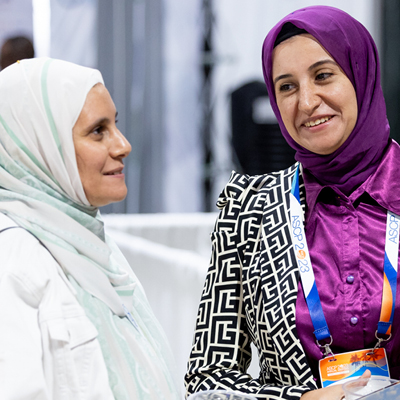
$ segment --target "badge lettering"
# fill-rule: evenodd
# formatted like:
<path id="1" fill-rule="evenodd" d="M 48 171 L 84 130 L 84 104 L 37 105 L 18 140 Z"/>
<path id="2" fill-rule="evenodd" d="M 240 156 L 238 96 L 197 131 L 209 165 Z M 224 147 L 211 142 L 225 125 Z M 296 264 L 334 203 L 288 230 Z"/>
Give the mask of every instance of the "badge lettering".
<path id="1" fill-rule="evenodd" d="M 396 217 L 394 215 L 390 215 L 389 222 L 389 240 L 393 243 L 397 244 L 398 240 L 398 234 L 399 224 Z"/>

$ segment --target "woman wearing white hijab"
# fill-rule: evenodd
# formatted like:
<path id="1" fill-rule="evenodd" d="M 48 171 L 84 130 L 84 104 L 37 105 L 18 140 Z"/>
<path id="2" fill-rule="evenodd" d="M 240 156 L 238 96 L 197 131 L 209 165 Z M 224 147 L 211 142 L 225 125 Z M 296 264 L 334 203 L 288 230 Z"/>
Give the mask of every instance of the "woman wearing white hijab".
<path id="1" fill-rule="evenodd" d="M 126 192 L 123 170 L 123 160 L 132 148 L 116 127 L 116 110 L 99 71 L 58 60 L 40 58 L 18 62 L 0 72 L 0 365 L 0 399 L 141 399 L 174 400 L 180 397 L 172 375 L 173 361 L 164 335 L 151 311 L 141 286 L 128 264 L 111 239 L 105 233 L 97 207 L 125 198 Z"/>

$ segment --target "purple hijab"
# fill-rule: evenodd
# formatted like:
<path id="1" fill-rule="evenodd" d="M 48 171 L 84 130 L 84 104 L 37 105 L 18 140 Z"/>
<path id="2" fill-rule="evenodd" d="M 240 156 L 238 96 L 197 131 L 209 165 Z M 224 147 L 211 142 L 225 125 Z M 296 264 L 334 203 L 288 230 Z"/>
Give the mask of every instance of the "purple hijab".
<path id="1" fill-rule="evenodd" d="M 369 33 L 363 25 L 342 10 L 326 6 L 311 6 L 294 12 L 282 19 L 268 34 L 263 44 L 262 57 L 264 78 L 268 89 L 272 107 L 277 117 L 283 135 L 290 146 L 296 150 L 295 158 L 323 184 L 336 186 L 347 194 L 362 183 L 371 173 L 375 171 L 389 143 L 389 126 L 386 115 L 386 108 L 380 81 L 380 70 L 378 54 L 375 43 Z M 340 66 L 354 86 L 357 98 L 358 110 L 358 118 L 355 126 L 351 134 L 342 146 L 330 155 L 320 155 L 313 153 L 299 145 L 291 138 L 284 125 L 277 106 L 272 77 L 272 55 L 275 41 L 283 26 L 288 21 L 297 27 L 303 29 L 316 38 Z"/>

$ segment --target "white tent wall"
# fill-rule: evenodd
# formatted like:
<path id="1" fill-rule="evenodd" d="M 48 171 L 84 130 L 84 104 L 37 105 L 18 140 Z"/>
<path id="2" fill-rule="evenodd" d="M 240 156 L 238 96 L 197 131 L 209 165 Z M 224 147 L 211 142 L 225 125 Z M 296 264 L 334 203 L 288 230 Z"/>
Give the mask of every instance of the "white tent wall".
<path id="1" fill-rule="evenodd" d="M 51 20 L 51 24 L 50 57 L 69 61 L 92 68 L 97 66 L 97 37 L 96 33 L 97 11 L 97 0 L 50 0 Z"/>
<path id="2" fill-rule="evenodd" d="M 203 154 L 200 127 L 201 108 L 199 102 L 201 86 L 200 65 L 200 46 L 202 34 L 202 22 L 200 16 L 201 0 L 164 0 L 164 7 L 164 43 L 163 56 L 165 61 L 164 66 L 164 109 L 165 119 L 165 165 L 162 172 L 164 179 L 163 195 L 164 199 L 164 212 L 190 212 L 202 210 L 202 172 Z"/>

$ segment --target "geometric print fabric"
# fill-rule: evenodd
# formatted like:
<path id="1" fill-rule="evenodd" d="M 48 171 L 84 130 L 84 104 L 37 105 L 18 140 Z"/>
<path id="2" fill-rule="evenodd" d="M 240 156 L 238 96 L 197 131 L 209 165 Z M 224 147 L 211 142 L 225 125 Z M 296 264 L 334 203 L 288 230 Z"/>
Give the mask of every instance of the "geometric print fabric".
<path id="1" fill-rule="evenodd" d="M 220 196 L 217 204 L 221 212 L 211 236 L 213 250 L 199 308 L 191 353 L 185 383 L 188 394 L 203 390 L 218 389 L 229 389 L 255 394 L 261 399 L 299 399 L 305 391 L 317 388 L 296 332 L 295 313 L 299 275 L 290 234 L 289 195 L 292 181 L 297 164 L 285 170 L 275 173 L 251 177 L 233 172 L 229 182 Z M 258 351 L 260 370 L 259 377 L 250 377 L 246 372 L 251 360 L 250 342 L 253 342 Z M 301 201 L 304 207 L 304 186 L 300 185 Z"/>

